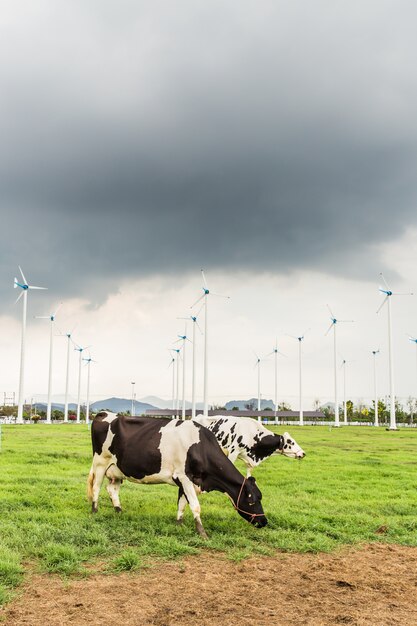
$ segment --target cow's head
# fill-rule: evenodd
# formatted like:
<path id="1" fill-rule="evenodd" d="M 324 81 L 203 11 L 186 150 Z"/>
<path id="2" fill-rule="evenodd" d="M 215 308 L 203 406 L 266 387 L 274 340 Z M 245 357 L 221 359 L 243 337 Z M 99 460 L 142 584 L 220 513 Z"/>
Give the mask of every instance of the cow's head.
<path id="1" fill-rule="evenodd" d="M 247 521 L 257 527 L 263 527 L 268 523 L 261 504 L 262 495 L 253 477 L 245 479 L 239 493 L 237 502 L 235 504 L 236 509 L 241 516 Z"/>
<path id="2" fill-rule="evenodd" d="M 294 458 L 301 459 L 305 457 L 305 453 L 301 447 L 297 443 L 290 435 L 287 431 L 282 436 L 282 447 L 280 446 L 278 451 L 285 456 L 290 458 Z"/>

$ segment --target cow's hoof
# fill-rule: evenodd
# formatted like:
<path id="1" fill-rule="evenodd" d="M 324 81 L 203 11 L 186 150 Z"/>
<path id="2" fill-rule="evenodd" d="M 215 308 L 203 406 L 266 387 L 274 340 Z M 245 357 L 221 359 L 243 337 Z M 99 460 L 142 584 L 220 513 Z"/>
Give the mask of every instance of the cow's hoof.
<path id="1" fill-rule="evenodd" d="M 196 522 L 196 528 L 198 533 L 202 539 L 207 540 L 208 538 L 208 536 L 201 523 L 200 522 Z"/>
<path id="2" fill-rule="evenodd" d="M 182 526 L 183 524 L 183 518 L 179 518 L 181 519 L 178 519 L 177 518 L 176 523 L 178 526 Z"/>
<path id="3" fill-rule="evenodd" d="M 92 506 L 92 513 L 97 513 L 98 511 L 98 507 L 97 505 L 93 503 Z"/>
<path id="4" fill-rule="evenodd" d="M 116 513 L 120 513 L 122 512 L 122 508 L 117 506 L 115 507 L 114 508 L 114 509 Z"/>

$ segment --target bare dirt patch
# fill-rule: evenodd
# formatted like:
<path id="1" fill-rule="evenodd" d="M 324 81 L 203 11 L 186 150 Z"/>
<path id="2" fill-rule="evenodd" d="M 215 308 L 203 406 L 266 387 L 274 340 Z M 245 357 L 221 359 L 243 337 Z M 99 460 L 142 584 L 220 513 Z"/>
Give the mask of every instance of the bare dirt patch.
<path id="1" fill-rule="evenodd" d="M 258 557 L 235 563 L 221 556 L 206 553 L 178 562 L 164 563 L 134 574 L 103 575 L 67 582 L 54 577 L 34 576 L 27 582 L 20 597 L 0 612 L 3 623 L 12 626 L 75 626 L 116 624 L 122 626 L 237 626 L 305 625 L 312 626 L 336 626 L 342 624 L 352 626 L 393 626 L 397 624 L 417 624 L 417 549 L 391 545 L 374 544 L 331 554 L 309 555 L 278 554 L 274 557 Z"/>

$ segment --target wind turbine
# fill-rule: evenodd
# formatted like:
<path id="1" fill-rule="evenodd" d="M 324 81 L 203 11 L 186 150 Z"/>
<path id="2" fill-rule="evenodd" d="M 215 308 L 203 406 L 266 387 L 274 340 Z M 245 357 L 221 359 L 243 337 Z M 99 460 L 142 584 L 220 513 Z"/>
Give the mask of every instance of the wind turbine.
<path id="1" fill-rule="evenodd" d="M 190 341 L 186 334 L 186 324 L 185 326 L 184 335 L 178 335 L 179 339 L 178 338 L 177 342 L 182 341 L 183 359 L 183 363 L 182 386 L 182 419 L 185 420 L 186 414 L 186 409 L 185 404 L 186 400 L 185 397 L 186 369 L 185 364 L 186 366 L 186 341 Z"/>
<path id="2" fill-rule="evenodd" d="M 90 396 L 90 368 L 91 362 L 97 363 L 90 356 L 87 358 L 83 358 L 84 361 L 86 361 L 87 371 L 87 388 L 86 407 L 85 420 L 87 425 L 89 424 Z M 81 351 L 80 354 L 81 356 Z"/>
<path id="3" fill-rule="evenodd" d="M 180 351 L 181 349 L 172 348 L 171 350 L 176 353 L 176 394 L 175 413 L 174 418 L 178 418 L 179 416 L 179 367 Z"/>
<path id="4" fill-rule="evenodd" d="M 190 320 L 190 318 L 193 323 L 192 342 L 193 349 L 192 350 L 192 410 L 191 419 L 194 419 L 196 415 L 195 389 L 195 381 L 196 359 L 196 325 L 202 335 L 203 334 L 200 327 L 198 323 L 198 316 L 202 308 L 196 315 L 192 315 L 187 318 L 177 318 L 179 319 Z"/>
<path id="5" fill-rule="evenodd" d="M 19 387 L 18 408 L 17 423 L 23 423 L 23 413 L 24 391 L 24 379 L 25 357 L 26 319 L 27 321 L 27 293 L 29 289 L 44 290 L 48 288 L 29 285 L 20 266 L 18 267 L 22 277 L 22 282 L 19 282 L 17 278 L 14 278 L 14 288 L 19 288 L 22 290 L 15 302 L 17 303 L 19 299 L 23 296 L 23 316 L 22 323 L 21 346 L 20 370 L 19 381 Z"/>
<path id="6" fill-rule="evenodd" d="M 347 416 L 347 412 L 346 391 L 346 366 L 348 362 L 347 360 L 343 358 L 342 361 L 341 365 L 341 369 L 343 369 L 343 396 L 344 418 L 344 424 L 347 425 L 348 423 Z"/>
<path id="7" fill-rule="evenodd" d="M 172 367 L 172 396 L 171 394 L 172 400 L 172 411 L 173 411 L 172 415 L 172 419 L 174 418 L 175 402 L 175 357 L 172 357 L 170 363 L 168 367 Z"/>
<path id="8" fill-rule="evenodd" d="M 374 405 L 375 403 L 374 412 L 374 424 L 376 427 L 379 426 L 378 411 L 378 404 L 377 381 L 377 376 L 376 357 L 378 353 L 379 355 L 380 350 L 378 349 L 379 350 L 374 350 L 373 349 L 372 354 L 374 358 L 373 360 L 374 378 Z"/>
<path id="9" fill-rule="evenodd" d="M 413 343 L 415 344 L 416 348 L 416 366 L 417 364 L 417 338 L 410 336 L 409 335 L 409 340 Z"/>
<path id="10" fill-rule="evenodd" d="M 208 296 L 212 295 L 225 298 L 230 298 L 230 296 L 225 296 L 211 292 L 208 287 L 203 270 L 201 270 L 202 277 L 204 286 L 202 287 L 203 293 L 191 307 L 192 308 L 204 298 L 205 319 L 204 338 L 204 386 L 203 391 L 204 411 L 204 415 L 208 417 Z"/>
<path id="11" fill-rule="evenodd" d="M 305 331 L 303 335 L 299 336 L 288 335 L 299 342 L 299 424 L 301 427 L 304 423 L 303 418 L 303 405 L 302 382 L 302 341 L 304 340 L 305 334 L 309 331 Z"/>
<path id="12" fill-rule="evenodd" d="M 64 417 L 64 422 L 68 422 L 68 405 L 69 383 L 70 357 L 70 351 L 72 339 L 72 334 L 75 328 L 75 326 L 72 330 L 66 333 L 60 333 L 67 338 L 67 348 L 66 371 L 66 377 L 65 394 Z"/>
<path id="13" fill-rule="evenodd" d="M 336 327 L 337 323 L 353 322 L 353 320 L 339 320 L 335 318 L 329 306 L 327 305 L 329 311 L 331 316 L 331 324 L 325 334 L 326 337 L 333 328 L 334 350 L 334 383 L 335 405 L 335 427 L 340 427 L 339 412 L 338 394 L 337 375 L 337 350 Z"/>
<path id="14" fill-rule="evenodd" d="M 36 319 L 45 319 L 50 321 L 50 339 L 49 362 L 48 391 L 47 406 L 47 413 L 46 422 L 51 424 L 51 411 L 52 403 L 51 405 L 52 383 L 53 352 L 54 325 L 57 313 L 62 305 L 62 301 L 54 312 L 47 316 L 36 316 Z"/>
<path id="15" fill-rule="evenodd" d="M 278 421 L 277 419 L 278 403 L 278 392 L 277 394 L 278 386 L 278 365 L 277 361 L 278 357 L 278 354 L 284 356 L 278 349 L 277 340 L 274 348 L 272 352 L 267 355 L 268 356 L 272 356 L 270 355 L 274 354 L 275 369 L 275 396 L 274 400 L 275 412 L 275 422 L 277 425 Z"/>
<path id="16" fill-rule="evenodd" d="M 91 346 L 89 346 L 83 347 L 76 344 L 75 350 L 79 352 L 79 368 L 78 383 L 77 406 L 77 413 L 76 422 L 80 424 L 80 419 L 81 397 L 81 379 L 82 357 L 82 352 Z"/>
<path id="17" fill-rule="evenodd" d="M 387 302 L 388 306 L 388 345 L 389 367 L 390 395 L 390 423 L 389 430 L 397 430 L 396 419 L 395 401 L 394 378 L 393 352 L 392 345 L 392 332 L 391 309 L 391 297 L 394 295 L 414 295 L 411 293 L 394 293 L 389 287 L 382 273 L 379 273 L 384 283 L 386 288 L 379 287 L 379 291 L 386 296 L 377 311 L 377 314 Z"/>
<path id="18" fill-rule="evenodd" d="M 258 399 L 257 404 L 258 418 L 258 422 L 261 422 L 261 416 L 258 414 L 261 410 L 261 362 L 265 359 L 262 359 L 254 352 L 256 359 L 255 368 L 257 367 L 258 373 L 257 371 L 258 383 Z"/>

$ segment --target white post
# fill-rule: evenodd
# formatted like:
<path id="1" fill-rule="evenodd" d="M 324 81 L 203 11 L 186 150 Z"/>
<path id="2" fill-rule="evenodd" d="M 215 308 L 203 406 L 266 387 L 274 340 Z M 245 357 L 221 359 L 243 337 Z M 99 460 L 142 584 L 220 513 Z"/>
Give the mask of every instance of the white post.
<path id="1" fill-rule="evenodd" d="M 377 378 L 376 357 L 376 351 L 373 352 L 374 358 L 374 401 L 375 405 L 374 412 L 374 424 L 377 428 L 379 426 L 378 411 L 378 403 L 377 382 Z"/>
<path id="2" fill-rule="evenodd" d="M 133 418 L 135 411 L 135 397 L 134 390 L 135 382 L 131 382 L 132 388 L 131 408 L 131 415 Z"/>
<path id="3" fill-rule="evenodd" d="M 277 389 L 277 359 L 278 353 L 276 349 L 275 352 L 275 403 L 274 401 L 275 409 L 275 424 L 278 424 L 278 420 L 277 415 L 278 408 Z"/>
<path id="4" fill-rule="evenodd" d="M 205 329 L 204 336 L 205 334 L 204 349 L 204 383 L 203 396 L 204 406 L 204 416 L 208 417 L 208 297 L 206 293 L 204 298 L 205 306 Z"/>
<path id="5" fill-rule="evenodd" d="M 77 413 L 76 422 L 79 423 L 80 421 L 80 413 L 81 393 L 81 377 L 82 357 L 82 351 L 80 348 L 79 353 L 79 366 L 78 387 L 77 408 Z"/>
<path id="6" fill-rule="evenodd" d="M 177 352 L 176 373 L 176 411 L 175 418 L 179 418 L 179 351 Z"/>
<path id="7" fill-rule="evenodd" d="M 196 319 L 193 319 L 193 331 L 192 340 L 193 344 L 192 355 L 192 418 L 193 420 L 196 416 L 195 390 L 195 377 L 196 355 L 196 334 L 195 330 L 196 326 Z"/>
<path id="8" fill-rule="evenodd" d="M 260 365 L 260 361 L 258 358 L 258 400 L 257 404 L 258 416 L 258 422 L 261 422 L 261 417 L 259 414 L 259 413 L 261 409 L 261 399 L 260 388 L 261 380 Z"/>
<path id="9" fill-rule="evenodd" d="M 337 350 L 336 327 L 336 323 L 333 324 L 334 338 L 334 385 L 335 407 L 335 427 L 340 427 L 339 414 L 338 394 L 337 383 Z"/>
<path id="10" fill-rule="evenodd" d="M 27 306 L 27 289 L 25 289 L 23 295 L 23 317 L 22 324 L 21 347 L 20 372 L 19 381 L 19 391 L 18 408 L 17 423 L 24 423 L 23 416 L 24 390 L 24 378 L 25 356 L 25 346 L 26 328 Z"/>
<path id="11" fill-rule="evenodd" d="M 299 391 L 299 425 L 302 426 L 303 424 L 303 410 L 302 403 L 303 405 L 302 388 L 302 355 L 301 344 L 302 340 L 303 339 L 299 338 Z"/>
<path id="12" fill-rule="evenodd" d="M 69 383 L 69 379 L 70 357 L 70 348 L 71 338 L 70 334 L 67 334 L 67 352 L 66 375 L 65 397 L 64 418 L 64 422 L 68 422 L 68 403 Z"/>
<path id="13" fill-rule="evenodd" d="M 389 430 L 397 430 L 396 419 L 395 401 L 394 380 L 393 354 L 392 345 L 392 336 L 391 313 L 391 296 L 388 296 L 388 339 L 389 361 L 389 370 L 390 392 L 390 423 Z"/>
<path id="14" fill-rule="evenodd" d="M 347 419 L 347 413 L 346 394 L 346 362 L 344 359 L 343 363 L 344 383 L 344 423 L 346 426 L 348 422 Z"/>
<path id="15" fill-rule="evenodd" d="M 88 367 L 87 376 L 87 389 L 86 408 L 86 412 L 85 419 L 87 426 L 89 423 L 89 419 L 90 401 L 89 397 L 90 389 L 90 369 L 91 361 L 90 358 L 87 362 L 87 369 Z"/>
<path id="16" fill-rule="evenodd" d="M 46 423 L 51 423 L 51 404 L 52 382 L 52 374 L 53 352 L 53 320 L 51 317 L 50 324 L 50 342 L 49 365 L 48 388 L 47 411 Z"/>
<path id="17" fill-rule="evenodd" d="M 182 385 L 182 420 L 185 420 L 185 410 L 186 412 L 185 404 L 186 400 L 185 399 L 185 392 L 186 370 L 186 339 L 184 338 L 183 341 L 183 364 Z M 184 336 L 185 338 L 185 333 L 184 331 Z"/>
<path id="18" fill-rule="evenodd" d="M 174 412 L 175 410 L 175 358 L 173 358 L 172 365 L 172 410 L 173 412 L 171 416 L 173 420 L 175 416 Z"/>

